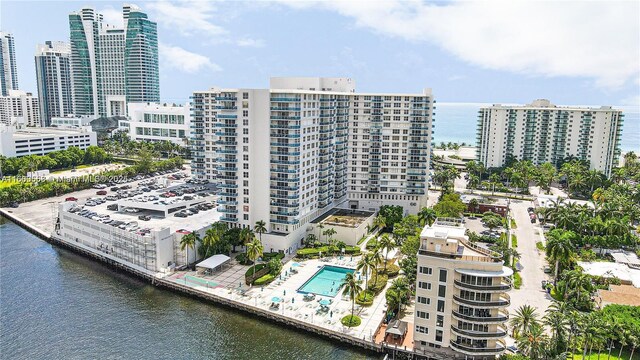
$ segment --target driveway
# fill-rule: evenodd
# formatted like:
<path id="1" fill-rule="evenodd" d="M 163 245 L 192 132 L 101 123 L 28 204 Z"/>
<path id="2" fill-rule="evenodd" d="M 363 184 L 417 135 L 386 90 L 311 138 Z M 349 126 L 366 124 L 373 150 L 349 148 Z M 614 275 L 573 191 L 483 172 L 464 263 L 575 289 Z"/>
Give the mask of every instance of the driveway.
<path id="1" fill-rule="evenodd" d="M 528 201 L 511 201 L 511 212 L 517 223 L 517 229 L 513 229 L 511 233 L 515 233 L 518 239 L 518 246 L 516 249 L 521 256 L 519 261 L 521 268 L 520 274 L 522 278 L 523 283 L 520 289 L 514 289 L 510 292 L 511 302 L 509 309 L 512 315 L 519 307 L 526 304 L 530 305 L 538 309 L 540 318 L 551 303 L 552 298 L 541 287 L 541 281 L 551 279 L 543 270 L 546 265 L 545 255 L 543 251 L 539 251 L 536 246 L 536 241 L 542 241 L 541 229 L 538 223 L 534 224 L 531 223 L 528 215 L 527 208 L 533 206 L 532 202 Z"/>

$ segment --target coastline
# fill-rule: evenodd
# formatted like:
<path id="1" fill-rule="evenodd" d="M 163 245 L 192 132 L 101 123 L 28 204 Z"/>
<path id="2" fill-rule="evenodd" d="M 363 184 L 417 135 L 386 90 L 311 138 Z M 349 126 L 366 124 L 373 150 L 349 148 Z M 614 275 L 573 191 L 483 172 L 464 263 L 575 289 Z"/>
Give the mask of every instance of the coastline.
<path id="1" fill-rule="evenodd" d="M 101 263 L 115 270 L 120 271 L 129 276 L 137 278 L 149 283 L 154 286 L 178 294 L 221 306 L 229 310 L 237 311 L 243 314 L 256 316 L 263 320 L 283 326 L 300 330 L 312 335 L 339 342 L 344 345 L 354 346 L 373 355 L 382 356 L 386 353 L 402 350 L 362 339 L 346 334 L 330 330 L 326 328 L 300 320 L 275 313 L 231 299 L 227 298 L 167 279 L 156 276 L 156 274 L 145 269 L 123 264 L 107 254 L 95 252 L 91 249 L 80 244 L 74 244 L 46 233 L 45 231 L 6 210 L 0 208 L 0 215 L 41 239 L 55 246 L 69 250 L 84 257 Z M 422 354 L 415 353 L 410 350 L 406 352 L 413 354 L 414 358 L 420 358 Z M 436 354 L 424 354 L 428 357 L 435 358 Z"/>

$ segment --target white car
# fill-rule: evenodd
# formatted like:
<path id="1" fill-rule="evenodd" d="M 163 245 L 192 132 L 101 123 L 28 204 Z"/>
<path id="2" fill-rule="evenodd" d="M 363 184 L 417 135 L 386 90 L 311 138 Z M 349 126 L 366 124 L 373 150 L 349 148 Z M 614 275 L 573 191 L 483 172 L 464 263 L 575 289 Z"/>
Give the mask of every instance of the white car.
<path id="1" fill-rule="evenodd" d="M 125 209 L 125 212 L 130 213 L 138 213 L 139 211 L 139 209 L 135 208 L 129 208 Z"/>

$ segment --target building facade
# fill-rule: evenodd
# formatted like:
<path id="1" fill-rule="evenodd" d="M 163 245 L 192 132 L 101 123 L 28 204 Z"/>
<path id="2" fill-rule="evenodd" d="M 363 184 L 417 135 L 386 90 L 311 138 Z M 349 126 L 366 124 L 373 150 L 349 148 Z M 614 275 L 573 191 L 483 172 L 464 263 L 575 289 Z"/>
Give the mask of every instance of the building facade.
<path id="1" fill-rule="evenodd" d="M 5 32 L 0 32 L 0 94 L 3 96 L 7 96 L 10 90 L 18 90 L 18 80 L 14 38 L 12 34 Z"/>
<path id="2" fill-rule="evenodd" d="M 103 16 L 97 13 L 91 8 L 85 8 L 69 15 L 71 50 L 71 66 L 75 114 L 80 115 L 96 115 L 108 117 L 126 115 L 127 102 L 159 102 L 159 86 L 157 24 L 149 20 L 146 14 L 134 5 L 125 5 L 122 12 L 124 27 L 120 28 L 103 23 Z"/>
<path id="3" fill-rule="evenodd" d="M 36 128 L 23 128 L 21 129 L 11 126 L 0 125 L 0 155 L 8 157 L 18 157 L 30 155 L 44 155 L 54 151 L 66 149 L 73 146 L 83 149 L 88 147 L 97 145 L 97 140 L 96 133 L 92 131 L 90 127 L 76 128 L 60 128 L 54 127 L 44 128 L 40 127 Z"/>
<path id="4" fill-rule="evenodd" d="M 14 126 L 23 127 L 21 126 L 37 127 L 41 126 L 39 105 L 38 98 L 29 93 L 19 90 L 9 90 L 7 96 L 0 96 L 0 123 L 9 126 Z"/>
<path id="5" fill-rule="evenodd" d="M 36 75 L 38 91 L 38 97 L 40 108 L 40 117 L 42 125 L 46 127 L 50 126 L 52 117 L 63 117 L 73 114 L 73 101 L 71 89 L 70 54 L 70 47 L 68 43 L 47 41 L 45 44 L 39 44 L 36 48 L 35 59 Z"/>
<path id="6" fill-rule="evenodd" d="M 128 103 L 128 110 L 129 117 L 128 124 L 129 135 L 132 140 L 157 141 L 170 141 L 175 144 L 182 146 L 187 146 L 191 137 L 190 118 L 190 110 L 188 106 L 172 104 L 144 103 Z"/>
<path id="7" fill-rule="evenodd" d="M 431 226 L 426 226 L 420 234 L 421 242 L 418 254 L 414 324 L 414 347 L 418 350 L 427 350 L 435 348 L 444 348 L 478 359 L 494 359 L 506 349 L 504 339 L 507 335 L 508 307 L 511 301 L 507 293 L 511 288 L 510 276 L 514 273 L 510 268 L 503 266 L 502 257 L 498 254 L 471 244 L 465 234 L 465 228 L 455 220 L 443 221 L 439 219 Z"/>
<path id="8" fill-rule="evenodd" d="M 409 211 L 416 211 L 426 203 L 427 169 L 429 161 L 432 130 L 431 91 L 426 89 L 422 94 L 361 94 L 355 92 L 355 82 L 346 78 L 273 78 L 269 89 L 214 89 L 194 93 L 192 99 L 192 171 L 195 176 L 218 182 L 220 211 L 224 213 L 222 220 L 233 226 L 252 227 L 256 221 L 265 221 L 269 232 L 263 238 L 265 249 L 292 250 L 301 245 L 301 241 L 312 226 L 310 222 L 337 205 L 353 209 L 374 210 L 384 204 L 399 204 Z"/>
<path id="9" fill-rule="evenodd" d="M 522 160 L 531 160 L 535 165 L 549 162 L 557 166 L 565 159 L 571 157 L 586 161 L 590 164 L 590 168 L 598 170 L 609 176 L 618 162 L 623 121 L 622 111 L 606 106 L 598 108 L 559 107 L 543 99 L 524 106 L 510 106 L 496 105 L 481 108 L 479 112 L 477 131 L 477 160 L 482 162 L 486 167 L 501 167 L 511 158 Z"/>

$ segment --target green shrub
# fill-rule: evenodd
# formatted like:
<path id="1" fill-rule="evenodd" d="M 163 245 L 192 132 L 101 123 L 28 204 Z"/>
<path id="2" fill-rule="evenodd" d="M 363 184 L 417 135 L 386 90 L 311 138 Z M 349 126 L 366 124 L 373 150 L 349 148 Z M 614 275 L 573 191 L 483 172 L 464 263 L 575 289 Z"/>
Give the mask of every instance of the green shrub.
<path id="1" fill-rule="evenodd" d="M 545 251 L 545 247 L 542 242 L 538 241 L 537 243 L 536 241 L 536 245 L 537 249 L 541 251 Z"/>
<path id="2" fill-rule="evenodd" d="M 366 240 L 367 236 L 366 234 L 364 235 L 358 240 L 357 245 L 361 245 L 364 240 Z"/>
<path id="3" fill-rule="evenodd" d="M 280 252 L 271 252 L 267 253 L 263 253 L 262 258 L 263 260 L 267 262 L 274 258 L 278 258 L 276 259 L 281 260 L 285 257 L 285 254 Z"/>
<path id="4" fill-rule="evenodd" d="M 514 272 L 513 279 L 513 285 L 515 289 L 520 289 L 520 288 L 522 285 L 522 279 L 519 273 L 518 272 Z"/>
<path id="5" fill-rule="evenodd" d="M 517 248 L 518 244 L 517 237 L 515 234 L 512 234 L 511 237 L 511 243 L 513 248 Z"/>
<path id="6" fill-rule="evenodd" d="M 386 274 L 378 273 L 377 277 L 373 273 L 368 283 L 368 287 L 370 291 L 371 291 L 375 294 L 379 294 L 384 288 L 386 285 L 388 281 L 388 277 Z"/>
<path id="7" fill-rule="evenodd" d="M 512 229 L 517 229 L 517 225 L 515 220 L 516 219 L 512 218 L 510 220 L 510 225 Z"/>
<path id="8" fill-rule="evenodd" d="M 361 319 L 356 315 L 347 315 L 341 319 L 341 323 L 345 326 L 350 327 L 356 327 L 360 325 L 361 323 Z"/>
<path id="9" fill-rule="evenodd" d="M 254 273 L 254 267 L 252 266 L 250 267 L 249 267 L 245 273 L 245 277 L 249 277 L 253 275 Z M 267 266 L 267 264 L 257 264 L 255 267 L 255 272 L 257 272 Z"/>
<path id="10" fill-rule="evenodd" d="M 248 259 L 245 253 L 240 253 L 234 258 L 242 265 L 251 265 L 254 263 L 249 259 Z"/>
<path id="11" fill-rule="evenodd" d="M 370 306 L 372 305 L 375 294 L 371 291 L 369 290 L 365 290 L 360 293 L 356 298 L 355 302 L 360 305 L 365 306 Z"/>
<path id="12" fill-rule="evenodd" d="M 400 269 L 401 268 L 397 265 L 393 264 L 388 264 L 387 267 L 385 274 L 389 277 L 387 278 L 392 278 L 398 276 Z"/>
<path id="13" fill-rule="evenodd" d="M 313 258 L 319 256 L 320 252 L 324 255 L 331 255 L 331 250 L 329 246 L 321 246 L 323 247 L 311 248 L 306 248 L 298 250 L 296 256 L 300 258 Z M 360 255 L 360 248 L 356 246 L 347 246 L 343 249 L 345 249 L 345 254 L 352 255 Z M 336 252 L 338 251 L 333 251 Z"/>
<path id="14" fill-rule="evenodd" d="M 591 249 L 581 249 L 579 253 L 579 258 L 583 261 L 592 262 L 590 261 L 595 261 L 597 257 L 596 253 Z"/>
<path id="15" fill-rule="evenodd" d="M 269 268 L 269 274 L 270 274 L 274 276 L 279 275 L 283 266 L 281 260 L 276 257 L 274 257 L 266 264 Z"/>
<path id="16" fill-rule="evenodd" d="M 276 278 L 274 275 L 270 274 L 267 274 L 254 281 L 254 285 L 258 286 L 267 284 L 271 282 Z"/>
<path id="17" fill-rule="evenodd" d="M 378 243 L 376 237 L 372 238 L 367 242 L 366 249 L 368 250 L 375 249 L 377 247 Z"/>

